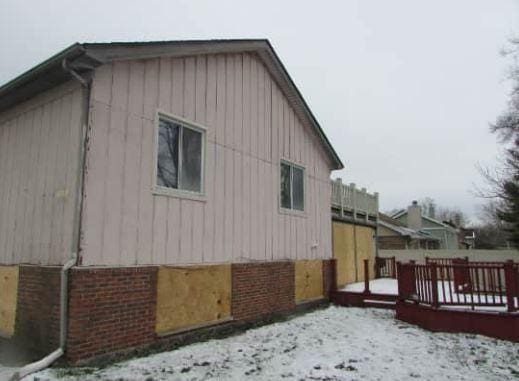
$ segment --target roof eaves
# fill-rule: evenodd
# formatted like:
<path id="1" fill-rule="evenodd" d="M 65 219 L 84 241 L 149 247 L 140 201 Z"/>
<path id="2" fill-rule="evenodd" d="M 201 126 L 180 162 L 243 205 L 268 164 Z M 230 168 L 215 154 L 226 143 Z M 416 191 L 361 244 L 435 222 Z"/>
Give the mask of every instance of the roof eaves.
<path id="1" fill-rule="evenodd" d="M 331 169 L 343 169 L 344 165 L 297 87 L 268 39 L 234 39 L 232 40 L 190 40 L 168 41 L 130 42 L 91 43 L 75 43 L 0 87 L 0 111 L 26 99 L 45 88 L 65 81 L 69 76 L 61 68 L 63 59 L 73 60 L 83 55 L 88 57 L 96 66 L 114 60 L 153 57 L 164 55 L 164 47 L 170 48 L 169 54 L 173 54 L 177 47 L 182 46 L 182 51 L 178 54 L 202 54 L 201 50 L 205 54 L 215 53 L 248 51 L 265 52 L 268 56 L 288 88 L 295 96 L 295 101 L 312 126 L 331 160 Z"/>
<path id="2" fill-rule="evenodd" d="M 403 209 L 399 211 L 398 211 L 392 215 L 391 214 L 391 218 L 398 218 L 407 213 L 407 210 Z"/>
<path id="3" fill-rule="evenodd" d="M 86 51 L 82 44 L 75 43 L 6 83 L 0 87 L 0 112 L 16 104 L 24 101 L 51 87 L 58 85 L 68 80 L 72 76 L 63 69 L 64 60 L 68 60 L 69 66 L 80 72 L 91 69 L 101 64 L 94 58 L 88 56 Z"/>

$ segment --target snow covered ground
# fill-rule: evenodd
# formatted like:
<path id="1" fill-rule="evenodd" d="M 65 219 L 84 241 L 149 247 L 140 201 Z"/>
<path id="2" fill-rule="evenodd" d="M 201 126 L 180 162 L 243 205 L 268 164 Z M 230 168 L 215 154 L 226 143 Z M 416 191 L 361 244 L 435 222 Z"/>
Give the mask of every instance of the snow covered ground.
<path id="1" fill-rule="evenodd" d="M 148 381 L 169 380 L 377 380 L 519 380 L 519 344 L 497 340 L 475 335 L 432 333 L 395 320 L 393 311 L 338 307 L 333 306 L 300 316 L 288 321 L 260 327 L 232 337 L 195 344 L 171 351 L 119 363 L 103 369 L 49 369 L 28 378 L 33 381 L 68 381 L 91 380 L 123 381 L 136 380 Z"/>
<path id="2" fill-rule="evenodd" d="M 3 381 L 8 380 L 11 376 L 16 370 L 16 368 L 15 368 L 3 366 L 2 365 L 0 361 L 0 380 Z"/>

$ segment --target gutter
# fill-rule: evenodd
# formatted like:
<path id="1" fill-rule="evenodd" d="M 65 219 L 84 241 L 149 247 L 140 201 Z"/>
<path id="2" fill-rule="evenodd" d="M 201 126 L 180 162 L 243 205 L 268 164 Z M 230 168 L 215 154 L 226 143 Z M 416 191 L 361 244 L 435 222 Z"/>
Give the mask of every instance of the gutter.
<path id="1" fill-rule="evenodd" d="M 78 182 L 75 214 L 74 221 L 74 236 L 72 242 L 72 252 L 71 256 L 61 269 L 60 278 L 60 334 L 59 347 L 54 351 L 38 361 L 26 365 L 21 368 L 11 376 L 10 381 L 18 381 L 31 374 L 47 368 L 65 354 L 68 329 L 68 275 L 70 269 L 77 265 L 79 257 L 79 242 L 84 182 L 84 168 L 86 148 L 86 135 L 89 120 L 90 80 L 84 78 L 71 68 L 66 57 L 62 59 L 62 68 L 81 84 L 83 88 L 83 107 L 81 121 L 80 148 L 78 170 Z"/>

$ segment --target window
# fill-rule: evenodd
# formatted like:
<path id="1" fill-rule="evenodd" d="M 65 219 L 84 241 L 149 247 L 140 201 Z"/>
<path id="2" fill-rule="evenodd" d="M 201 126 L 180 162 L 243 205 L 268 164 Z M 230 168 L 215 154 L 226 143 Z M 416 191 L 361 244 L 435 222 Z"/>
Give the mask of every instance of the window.
<path id="1" fill-rule="evenodd" d="M 281 162 L 280 169 L 280 203 L 282 208 L 295 210 L 304 211 L 304 168 L 285 162 Z"/>
<path id="2" fill-rule="evenodd" d="M 158 134 L 157 157 L 157 176 L 156 183 L 158 188 L 174 189 L 197 193 L 202 193 L 203 155 L 203 130 L 190 125 L 190 124 L 161 116 L 159 119 Z"/>

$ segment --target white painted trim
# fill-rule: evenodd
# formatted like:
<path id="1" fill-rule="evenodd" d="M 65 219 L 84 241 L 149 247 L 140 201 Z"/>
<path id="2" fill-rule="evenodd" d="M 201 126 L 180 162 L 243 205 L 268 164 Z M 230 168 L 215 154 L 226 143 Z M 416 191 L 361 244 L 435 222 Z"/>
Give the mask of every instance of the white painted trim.
<path id="1" fill-rule="evenodd" d="M 207 196 L 201 193 L 182 190 L 155 185 L 155 186 L 152 192 L 154 196 L 164 196 L 192 200 L 192 201 L 205 202 L 207 201 Z"/>
<path id="2" fill-rule="evenodd" d="M 154 130 L 153 165 L 153 171 L 152 194 L 159 196 L 166 196 L 187 199 L 204 202 L 206 201 L 205 186 L 206 153 L 207 141 L 207 127 L 187 119 L 157 108 L 155 113 Z M 196 192 L 180 189 L 170 188 L 157 185 L 158 146 L 160 119 L 169 120 L 181 124 L 183 128 L 188 128 L 200 132 L 202 136 L 201 159 L 201 192 Z M 181 146 L 179 148 L 178 177 L 179 182 L 181 178 Z M 182 144 L 182 134 L 180 131 L 179 142 L 179 146 Z"/>

